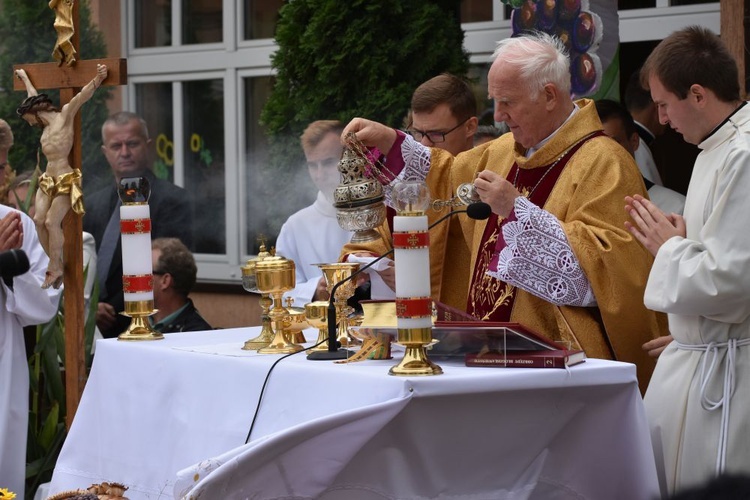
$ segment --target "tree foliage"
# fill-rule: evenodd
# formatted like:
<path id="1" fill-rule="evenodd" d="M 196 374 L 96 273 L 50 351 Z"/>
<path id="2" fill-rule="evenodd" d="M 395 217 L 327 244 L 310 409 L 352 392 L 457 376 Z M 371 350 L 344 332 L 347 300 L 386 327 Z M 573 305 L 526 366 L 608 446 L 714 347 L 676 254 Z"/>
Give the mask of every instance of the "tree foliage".
<path id="1" fill-rule="evenodd" d="M 405 1 L 401 0 L 354 0 L 346 2 L 331 0 L 294 0 L 285 4 L 280 11 L 276 32 L 277 51 L 272 58 L 272 65 L 276 72 L 275 85 L 260 117 L 270 136 L 269 169 L 273 172 L 272 179 L 281 184 L 287 183 L 304 159 L 298 139 L 307 124 L 317 119 L 338 119 L 345 122 L 356 116 L 363 116 L 396 127 L 400 126 L 407 112 L 414 89 L 426 80 L 443 72 L 464 75 L 468 68 L 468 55 L 463 48 L 463 35 L 458 18 L 460 0 Z M 275 234 L 273 226 L 268 232 Z"/>
<path id="2" fill-rule="evenodd" d="M 31 63 L 54 62 L 52 51 L 57 37 L 53 25 L 55 17 L 54 11 L 49 8 L 47 0 L 2 0 L 0 23 L 0 38 L 3 42 L 3 47 L 0 51 L 0 116 L 11 125 L 15 137 L 14 146 L 10 152 L 9 162 L 18 173 L 33 169 L 36 165 L 41 129 L 31 127 L 17 116 L 15 110 L 26 96 L 26 92 L 13 91 L 13 65 Z M 111 92 L 105 87 L 98 89 L 93 98 L 84 105 L 81 111 L 82 123 L 82 166 L 85 183 L 101 176 L 101 168 L 96 168 L 97 163 L 101 163 L 101 126 L 108 113 L 105 103 Z M 79 7 L 79 23 L 80 45 L 78 57 L 89 59 L 106 57 L 106 47 L 102 34 L 92 23 L 88 1 L 82 0 Z M 40 93 L 47 93 L 54 103 L 59 103 L 59 91 L 38 89 Z M 40 161 L 45 162 L 42 154 Z"/>

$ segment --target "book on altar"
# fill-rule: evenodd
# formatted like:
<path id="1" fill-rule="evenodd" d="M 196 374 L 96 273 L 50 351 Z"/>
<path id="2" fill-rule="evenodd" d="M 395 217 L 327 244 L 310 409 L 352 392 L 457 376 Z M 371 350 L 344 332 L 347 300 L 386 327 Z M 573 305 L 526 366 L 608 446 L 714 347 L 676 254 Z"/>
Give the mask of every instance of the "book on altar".
<path id="1" fill-rule="evenodd" d="M 586 358 L 584 352 L 579 350 L 574 351 L 563 349 L 558 350 L 507 351 L 503 352 L 468 353 L 465 356 L 465 365 L 475 367 L 497 367 L 520 368 L 566 368 L 584 362 Z"/>
<path id="2" fill-rule="evenodd" d="M 551 340 L 518 323 L 481 321 L 465 312 L 434 300 L 433 315 L 433 343 L 428 349 L 428 353 L 431 358 L 460 358 L 489 356 L 488 360 L 494 357 L 502 356 L 505 361 L 498 361 L 466 366 L 519 366 L 544 365 L 535 367 L 559 367 L 572 366 L 585 360 L 585 354 L 579 350 L 571 350 L 566 346 Z M 395 301 L 361 301 L 364 311 L 364 317 L 360 326 L 355 328 L 365 335 L 369 332 L 389 333 L 395 341 L 397 336 Z M 536 359 L 544 353 L 551 353 L 550 358 L 562 358 L 543 363 Z M 527 362 L 518 361 L 508 362 L 511 356 L 519 360 L 526 356 Z"/>

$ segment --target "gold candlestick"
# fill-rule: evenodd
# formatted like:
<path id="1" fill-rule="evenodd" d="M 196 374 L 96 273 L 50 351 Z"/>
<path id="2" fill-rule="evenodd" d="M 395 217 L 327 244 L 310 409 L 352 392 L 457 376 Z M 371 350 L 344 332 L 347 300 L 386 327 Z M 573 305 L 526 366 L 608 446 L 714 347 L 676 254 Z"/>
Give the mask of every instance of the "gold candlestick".
<path id="1" fill-rule="evenodd" d="M 146 300 L 144 301 L 125 301 L 125 310 L 122 314 L 132 318 L 131 322 L 127 329 L 118 336 L 118 340 L 127 341 L 156 340 L 163 339 L 165 335 L 152 329 L 147 317 L 157 312 L 154 308 L 154 304 L 153 300 Z"/>

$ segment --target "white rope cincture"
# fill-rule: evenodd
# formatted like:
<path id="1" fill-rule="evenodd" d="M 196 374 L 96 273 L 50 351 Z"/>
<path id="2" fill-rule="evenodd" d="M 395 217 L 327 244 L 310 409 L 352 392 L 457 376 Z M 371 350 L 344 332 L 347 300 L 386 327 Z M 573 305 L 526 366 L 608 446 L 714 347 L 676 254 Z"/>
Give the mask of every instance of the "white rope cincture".
<path id="1" fill-rule="evenodd" d="M 695 351 L 704 351 L 701 364 L 700 386 L 701 406 L 708 411 L 713 411 L 721 408 L 721 420 L 719 436 L 719 443 L 716 464 L 716 475 L 722 474 L 725 470 L 729 427 L 729 416 L 730 402 L 735 389 L 735 368 L 736 351 L 738 347 L 750 345 L 750 338 L 743 339 L 730 339 L 725 342 L 713 342 L 706 344 L 685 344 L 675 341 L 675 345 L 680 349 Z M 727 349 L 727 354 L 723 377 L 723 384 L 721 396 L 716 402 L 710 398 L 707 393 L 709 383 L 717 370 L 719 349 Z"/>

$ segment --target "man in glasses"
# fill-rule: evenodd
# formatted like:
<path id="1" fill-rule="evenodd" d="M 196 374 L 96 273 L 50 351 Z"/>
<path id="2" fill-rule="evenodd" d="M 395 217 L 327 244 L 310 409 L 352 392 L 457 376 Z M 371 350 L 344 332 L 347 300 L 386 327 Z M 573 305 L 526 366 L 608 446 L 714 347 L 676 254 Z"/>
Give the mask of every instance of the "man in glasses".
<path id="1" fill-rule="evenodd" d="M 300 210 L 289 217 L 280 230 L 276 246 L 276 253 L 294 261 L 296 266 L 296 288 L 284 295 L 293 298 L 295 307 L 302 307 L 313 300 L 328 300 L 329 296 L 322 273 L 314 264 L 336 262 L 342 247 L 350 240 L 352 233 L 344 230 L 339 226 L 333 204 L 333 194 L 340 181 L 338 165 L 343 149 L 339 139 L 344 124 L 335 120 L 320 120 L 310 123 L 301 136 L 301 144 L 306 160 L 307 169 L 311 179 L 318 190 L 317 197 L 313 204 Z"/>
<path id="2" fill-rule="evenodd" d="M 473 147 L 474 136 L 478 125 L 476 96 L 466 81 L 452 74 L 441 74 L 421 84 L 413 93 L 407 124 L 407 131 L 415 140 L 428 147 L 440 148 L 455 156 Z M 455 217 L 446 223 L 450 237 L 444 241 L 445 248 L 437 241 L 430 251 L 440 253 L 431 258 L 433 293 L 442 302 L 454 307 L 464 308 L 466 303 L 467 279 L 471 256 L 470 250 L 463 238 L 459 221 Z M 383 238 L 376 242 L 344 247 L 344 254 L 353 253 L 372 256 L 381 255 L 390 249 L 391 231 L 387 220 L 379 230 Z M 373 299 L 395 298 L 393 267 L 378 273 L 390 290 L 380 287 L 373 283 Z M 443 266 L 442 254 L 451 255 L 450 266 Z M 438 218 L 444 213 L 431 213 L 430 222 Z M 389 210 L 388 221 L 392 220 L 393 211 Z M 453 284 L 449 287 L 440 286 L 443 282 Z"/>
<path id="3" fill-rule="evenodd" d="M 640 387 L 645 389 L 655 363 L 641 348 L 644 343 L 668 332 L 664 315 L 645 309 L 642 299 L 652 257 L 623 228 L 627 216 L 622 212 L 623 200 L 631 191 L 646 195 L 645 187 L 633 158 L 604 135 L 593 101 L 584 99 L 573 101 L 571 94 L 570 60 L 561 40 L 541 33 L 499 41 L 488 76 L 488 94 L 495 102 L 494 120 L 507 123 L 512 132 L 454 157 L 447 151 L 422 146 L 412 137 L 375 122 L 356 117 L 345 128 L 342 141 L 352 132 L 367 146 L 376 147 L 386 155 L 384 165 L 396 183 L 402 179 L 424 179 L 435 199 L 452 199 L 460 185 L 470 183 L 481 200 L 491 206 L 493 214 L 486 222 L 459 217 L 463 238 L 472 251 L 466 312 L 484 321 L 517 322 L 576 349 L 583 349 L 589 357 L 622 360 L 636 364 Z M 430 233 L 431 245 L 450 237 L 443 226 L 436 226 Z M 449 265 L 453 256 L 446 254 L 441 258 Z"/>

